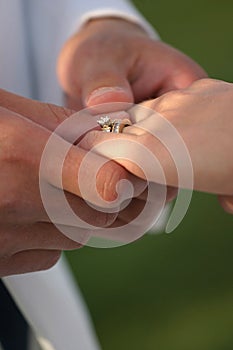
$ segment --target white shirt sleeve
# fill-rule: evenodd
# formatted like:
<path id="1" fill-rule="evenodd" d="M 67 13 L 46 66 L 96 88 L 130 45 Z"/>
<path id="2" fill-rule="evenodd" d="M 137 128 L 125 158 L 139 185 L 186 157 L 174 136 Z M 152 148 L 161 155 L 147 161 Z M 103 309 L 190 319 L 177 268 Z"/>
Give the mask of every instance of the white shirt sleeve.
<path id="1" fill-rule="evenodd" d="M 140 13 L 132 4 L 130 1 L 124 0 L 100 0 L 102 1 L 94 0 L 89 0 L 81 2 L 83 3 L 78 4 L 79 10 L 79 17 L 76 24 L 76 30 L 84 24 L 89 20 L 94 18 L 109 17 L 117 17 L 122 18 L 137 24 L 141 26 L 148 34 L 151 38 L 155 39 L 159 39 L 159 35 L 152 26 Z"/>

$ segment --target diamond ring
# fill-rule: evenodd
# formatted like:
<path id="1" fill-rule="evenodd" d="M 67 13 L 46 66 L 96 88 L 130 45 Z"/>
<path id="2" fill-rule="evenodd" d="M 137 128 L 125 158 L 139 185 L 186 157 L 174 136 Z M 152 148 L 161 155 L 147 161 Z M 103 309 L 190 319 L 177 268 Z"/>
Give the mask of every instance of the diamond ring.
<path id="1" fill-rule="evenodd" d="M 105 132 L 118 133 L 122 133 L 124 128 L 133 124 L 131 122 L 129 119 L 118 119 L 112 120 L 107 116 L 102 116 L 97 122 L 101 128 L 102 131 Z"/>

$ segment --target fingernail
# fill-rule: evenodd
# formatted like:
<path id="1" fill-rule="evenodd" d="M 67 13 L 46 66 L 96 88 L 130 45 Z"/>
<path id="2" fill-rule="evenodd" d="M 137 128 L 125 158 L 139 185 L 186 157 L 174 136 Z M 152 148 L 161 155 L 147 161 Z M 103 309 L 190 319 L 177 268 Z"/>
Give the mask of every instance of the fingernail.
<path id="1" fill-rule="evenodd" d="M 121 102 L 123 97 L 124 102 L 126 99 L 128 100 L 132 98 L 130 91 L 126 88 L 116 86 L 114 87 L 102 87 L 95 90 L 87 97 L 85 102 L 87 106 L 104 103 L 109 101 L 113 94 L 113 98 L 115 101 L 115 94 L 117 94 L 117 99 L 120 99 Z"/>

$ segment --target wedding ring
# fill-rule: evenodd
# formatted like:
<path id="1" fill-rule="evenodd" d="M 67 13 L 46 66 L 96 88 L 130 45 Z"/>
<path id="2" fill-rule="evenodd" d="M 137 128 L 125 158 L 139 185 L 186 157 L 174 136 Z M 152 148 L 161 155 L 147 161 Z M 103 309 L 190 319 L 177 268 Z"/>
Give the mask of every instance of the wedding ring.
<path id="1" fill-rule="evenodd" d="M 131 123 L 128 119 L 124 119 L 122 120 L 114 120 L 113 122 L 112 131 L 110 132 L 117 133 L 122 133 L 124 128 L 131 125 Z"/>
<path id="2" fill-rule="evenodd" d="M 133 124 L 131 122 L 129 119 L 122 119 L 111 120 L 108 116 L 104 116 L 97 120 L 97 122 L 101 128 L 102 131 L 105 132 L 118 133 L 122 133 L 124 128 Z"/>

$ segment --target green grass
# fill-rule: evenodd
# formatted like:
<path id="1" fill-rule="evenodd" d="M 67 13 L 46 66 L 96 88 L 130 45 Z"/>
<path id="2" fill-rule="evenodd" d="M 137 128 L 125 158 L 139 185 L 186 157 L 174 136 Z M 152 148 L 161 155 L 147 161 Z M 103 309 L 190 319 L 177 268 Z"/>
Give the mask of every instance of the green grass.
<path id="1" fill-rule="evenodd" d="M 176 231 L 169 235 L 165 234 L 146 236 L 141 240 L 130 245 L 114 249 L 99 249 L 85 248 L 77 252 L 72 252 L 67 255 L 89 307 L 104 350 L 232 350 L 233 343 L 233 217 L 223 212 L 214 196 L 195 193 L 187 215 Z M 232 25 L 233 13 L 233 1 L 201 0 L 191 1 L 139 0 L 135 4 L 156 27 L 164 40 L 184 51 L 198 61 L 212 77 L 233 81 L 233 29 Z"/>

